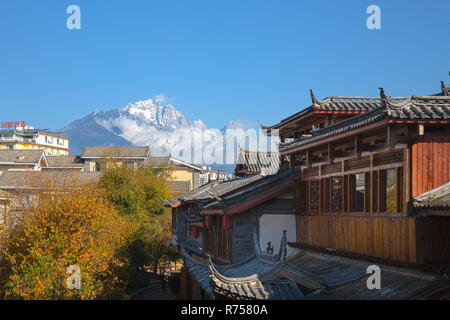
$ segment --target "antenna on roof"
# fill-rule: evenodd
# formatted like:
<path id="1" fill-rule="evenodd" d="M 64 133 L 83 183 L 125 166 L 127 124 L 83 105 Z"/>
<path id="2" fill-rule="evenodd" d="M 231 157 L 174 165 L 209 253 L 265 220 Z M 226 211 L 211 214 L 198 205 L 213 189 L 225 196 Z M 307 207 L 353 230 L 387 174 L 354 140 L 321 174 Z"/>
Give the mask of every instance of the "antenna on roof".
<path id="1" fill-rule="evenodd" d="M 440 81 L 441 83 L 441 87 L 442 95 L 447 96 L 449 95 L 449 93 L 445 85 L 444 81 Z"/>
<path id="2" fill-rule="evenodd" d="M 319 103 L 314 94 L 312 90 L 313 89 L 309 89 L 311 98 L 312 99 L 312 103 L 316 105 L 316 104 L 320 104 Z"/>

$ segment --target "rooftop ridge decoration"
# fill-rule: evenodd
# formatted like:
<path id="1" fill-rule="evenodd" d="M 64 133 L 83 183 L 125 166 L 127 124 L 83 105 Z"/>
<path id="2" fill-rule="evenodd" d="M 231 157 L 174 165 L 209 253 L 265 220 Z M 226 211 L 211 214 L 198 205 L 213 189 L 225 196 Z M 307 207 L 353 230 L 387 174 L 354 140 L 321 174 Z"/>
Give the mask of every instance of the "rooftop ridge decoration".
<path id="1" fill-rule="evenodd" d="M 278 123 L 271 126 L 264 125 L 259 121 L 261 128 L 267 130 L 270 136 L 270 129 L 290 128 L 296 122 L 300 121 L 309 115 L 317 113 L 322 114 L 351 114 L 355 115 L 368 112 L 381 106 L 384 102 L 389 105 L 394 109 L 396 108 L 396 104 L 403 102 L 407 105 L 412 98 L 426 97 L 430 99 L 434 97 L 445 98 L 450 96 L 449 89 L 445 87 L 444 81 L 441 81 L 441 93 L 434 95 L 423 95 L 401 96 L 396 97 L 386 96 L 383 88 L 380 88 L 381 92 L 379 97 L 358 96 L 329 96 L 321 100 L 317 99 L 311 89 L 309 88 L 312 104 L 289 116 L 283 119 Z"/>
<path id="2" fill-rule="evenodd" d="M 287 241 L 287 230 L 283 230 L 283 234 L 281 239 L 280 248 L 279 252 L 278 259 L 279 260 L 284 262 L 286 260 L 287 252 L 287 247 L 286 249 Z"/>
<path id="3" fill-rule="evenodd" d="M 208 257 L 208 265 L 210 273 L 210 285 L 216 290 L 238 297 L 246 299 L 260 299 L 265 300 L 278 298 L 279 290 L 280 287 L 284 287 L 283 293 L 291 299 L 297 300 L 303 298 L 303 294 L 298 287 L 296 283 L 293 279 L 276 276 L 285 270 L 288 272 L 290 271 L 295 273 L 300 272 L 301 276 L 305 276 L 298 270 L 292 270 L 286 269 L 285 263 L 279 261 L 274 264 L 267 270 L 261 273 L 255 273 L 248 276 L 238 277 L 228 277 L 219 272 L 214 265 L 210 257 Z"/>
<path id="4" fill-rule="evenodd" d="M 441 91 L 442 95 L 447 96 L 449 96 L 450 95 L 447 88 L 446 87 L 445 83 L 443 82 L 445 81 L 440 81 L 441 83 Z"/>
<path id="5" fill-rule="evenodd" d="M 394 122 L 415 121 L 421 123 L 431 122 L 432 123 L 446 123 L 450 121 L 450 96 L 422 95 L 414 95 L 407 98 L 393 98 L 385 94 L 384 89 L 380 87 L 380 95 L 381 105 L 369 111 L 359 114 L 313 132 L 311 136 L 305 136 L 289 142 L 279 142 L 280 150 L 282 155 L 287 152 L 284 152 L 292 147 L 296 147 L 334 135 L 361 127 L 388 117 L 387 121 Z"/>
<path id="6" fill-rule="evenodd" d="M 263 121 L 258 120 L 258 122 L 260 125 L 262 129 L 266 129 L 271 128 L 269 126 L 265 126 L 262 122 Z"/>
<path id="7" fill-rule="evenodd" d="M 213 193 L 208 190 L 206 190 L 206 191 L 210 197 L 211 197 L 217 200 L 217 201 L 221 201 L 222 200 L 219 196 L 214 193 Z"/>
<path id="8" fill-rule="evenodd" d="M 313 89 L 309 89 L 311 98 L 313 105 L 317 105 L 321 103 L 316 99 L 316 98 L 312 90 Z"/>

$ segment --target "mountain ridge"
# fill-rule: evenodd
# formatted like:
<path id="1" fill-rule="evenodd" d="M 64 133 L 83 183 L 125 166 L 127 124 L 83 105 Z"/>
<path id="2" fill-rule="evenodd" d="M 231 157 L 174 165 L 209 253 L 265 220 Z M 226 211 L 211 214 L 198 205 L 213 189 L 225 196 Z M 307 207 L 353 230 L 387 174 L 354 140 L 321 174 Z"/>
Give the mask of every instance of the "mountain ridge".
<path id="1" fill-rule="evenodd" d="M 71 122 L 58 131 L 70 138 L 70 154 L 81 154 L 83 146 L 94 145 L 118 145 L 122 146 L 133 145 L 150 145 L 152 156 L 165 156 L 171 154 L 189 162 L 194 163 L 193 159 L 185 159 L 189 155 L 175 153 L 191 142 L 201 142 L 193 151 L 202 153 L 207 148 L 211 149 L 215 148 L 224 149 L 219 144 L 225 133 L 226 129 L 241 129 L 246 130 L 252 126 L 252 122 L 248 121 L 234 120 L 229 121 L 222 129 L 210 129 L 200 120 L 188 121 L 184 115 L 171 104 L 165 104 L 157 99 L 147 99 L 128 104 L 122 108 L 115 108 L 108 111 L 95 110 L 86 116 Z M 214 163 L 205 163 L 209 166 L 214 167 Z"/>

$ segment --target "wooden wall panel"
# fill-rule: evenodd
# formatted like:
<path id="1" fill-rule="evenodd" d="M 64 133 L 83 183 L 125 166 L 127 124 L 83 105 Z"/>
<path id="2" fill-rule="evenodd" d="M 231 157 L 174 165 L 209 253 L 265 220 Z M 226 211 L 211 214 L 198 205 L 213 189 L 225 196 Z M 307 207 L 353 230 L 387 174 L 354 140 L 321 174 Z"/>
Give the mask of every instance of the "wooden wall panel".
<path id="1" fill-rule="evenodd" d="M 407 217 L 357 217 L 319 216 L 297 215 L 297 242 L 319 247 L 328 248 L 334 248 L 340 250 L 389 259 L 403 261 L 416 262 L 415 218 Z"/>
<path id="2" fill-rule="evenodd" d="M 413 144 L 412 149 L 412 195 L 413 197 L 417 195 L 433 189 L 442 185 L 450 181 L 450 163 L 449 159 L 450 153 L 450 143 L 447 138 L 429 138 L 429 141 Z"/>
<path id="3" fill-rule="evenodd" d="M 450 218 L 446 217 L 430 217 L 426 218 L 416 218 L 417 240 L 417 255 L 418 259 L 422 259 L 425 261 L 440 261 L 443 259 L 446 261 L 450 261 L 450 239 L 447 238 L 450 237 Z M 444 250 L 448 240 L 449 246 L 446 251 L 446 255 L 444 257 Z"/>

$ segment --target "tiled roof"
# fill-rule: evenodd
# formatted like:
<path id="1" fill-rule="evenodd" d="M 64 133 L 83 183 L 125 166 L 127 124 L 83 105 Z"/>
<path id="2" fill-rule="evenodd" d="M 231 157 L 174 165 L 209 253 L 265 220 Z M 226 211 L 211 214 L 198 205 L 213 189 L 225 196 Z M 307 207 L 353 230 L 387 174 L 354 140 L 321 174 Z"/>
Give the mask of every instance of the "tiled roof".
<path id="1" fill-rule="evenodd" d="M 217 291 L 235 298 L 239 298 L 261 300 L 298 300 L 305 297 L 294 280 L 277 277 L 273 277 L 273 274 L 277 274 L 284 271 L 288 266 L 281 262 L 271 264 L 265 263 L 256 257 L 245 263 L 242 263 L 238 266 L 226 266 L 219 272 L 212 262 L 209 260 L 210 280 L 210 285 Z M 243 270 L 252 270 L 252 274 L 248 276 L 241 276 Z M 263 268 L 257 268 L 261 266 L 268 266 L 265 270 Z"/>
<path id="2" fill-rule="evenodd" d="M 214 297 L 214 290 L 218 290 L 239 298 L 268 300 L 266 299 L 289 299 L 294 300 L 301 299 L 303 295 L 296 284 L 292 280 L 272 279 L 266 279 L 268 274 L 274 269 L 279 268 L 280 262 L 273 262 L 254 255 L 243 261 L 235 264 L 227 265 L 215 265 L 210 261 L 206 264 L 195 260 L 187 251 L 183 249 L 183 255 L 186 266 L 190 274 L 201 287 L 212 297 Z"/>
<path id="3" fill-rule="evenodd" d="M 170 165 L 170 157 L 168 156 L 164 157 L 150 157 L 150 158 L 146 160 L 145 166 L 148 167 L 165 167 Z"/>
<path id="4" fill-rule="evenodd" d="M 47 156 L 48 166 L 48 167 L 53 168 L 80 168 L 84 167 L 84 163 L 81 160 L 79 156 Z"/>
<path id="5" fill-rule="evenodd" d="M 277 129 L 287 125 L 301 118 L 308 113 L 332 113 L 355 114 L 353 115 L 364 113 L 382 106 L 382 101 L 380 97 L 345 96 L 332 96 L 318 101 L 314 96 L 311 90 L 312 105 L 299 112 L 284 119 L 277 124 L 267 127 L 262 127 L 266 129 Z M 395 102 L 399 102 L 408 98 L 406 97 L 394 97 L 390 99 Z"/>
<path id="6" fill-rule="evenodd" d="M 450 281 L 436 274 L 426 273 L 415 270 L 378 264 L 381 271 L 381 289 L 368 290 L 367 285 L 367 269 L 370 263 L 338 256 L 319 253 L 301 249 L 283 261 L 270 261 L 260 256 L 257 252 L 246 260 L 233 265 L 214 265 L 211 261 L 207 264 L 196 261 L 184 250 L 185 264 L 190 274 L 202 288 L 212 296 L 214 290 L 236 298 L 253 299 L 274 299 L 283 300 L 287 299 L 328 300 L 366 300 L 427 299 L 436 294 L 450 289 Z M 312 293 L 305 294 L 300 291 L 298 285 L 307 289 Z"/>
<path id="7" fill-rule="evenodd" d="M 450 120 L 450 96 L 413 96 L 398 103 L 397 103 L 388 98 L 383 106 L 385 108 L 389 118 L 395 119 L 428 120 Z"/>
<path id="8" fill-rule="evenodd" d="M 437 121 L 439 120 L 446 121 L 450 120 L 450 96 L 413 96 L 400 102 L 394 102 L 391 98 L 387 97 L 383 99 L 383 104 L 379 107 L 363 114 L 358 115 L 339 122 L 335 124 L 313 132 L 311 136 L 299 138 L 293 141 L 284 143 L 280 142 L 280 152 L 281 152 L 319 140 L 364 126 L 368 124 L 373 123 L 385 118 L 395 121 L 400 121 L 409 120 L 416 121 L 420 120 L 427 121 Z"/>
<path id="9" fill-rule="evenodd" d="M 172 184 L 172 192 L 177 193 L 184 193 L 190 190 L 191 182 L 189 181 L 173 181 Z"/>
<path id="10" fill-rule="evenodd" d="M 213 209 L 217 209 L 224 210 L 231 209 L 250 200 L 282 187 L 290 187 L 293 180 L 298 174 L 298 172 L 292 173 L 290 169 L 284 169 L 273 175 L 268 176 L 256 175 L 251 175 L 224 181 L 213 181 L 172 200 L 167 201 L 165 205 L 172 206 L 178 206 L 184 202 L 196 201 L 200 210 Z"/>
<path id="11" fill-rule="evenodd" d="M 271 175 L 277 173 L 279 169 L 280 165 L 280 152 L 269 152 L 249 151 L 241 149 L 237 163 L 238 166 L 243 164 L 243 169 L 240 171 L 244 171 L 246 173 L 253 173 L 267 175 Z M 236 170 L 235 175 L 241 173 Z"/>
<path id="12" fill-rule="evenodd" d="M 214 180 L 210 182 L 184 194 L 178 197 L 167 202 L 168 205 L 173 205 L 178 204 L 183 202 L 203 200 L 206 199 L 211 199 L 214 195 L 219 196 L 234 189 L 252 182 L 262 178 L 263 176 L 257 175 L 240 178 L 236 178 L 224 181 L 222 180 Z"/>
<path id="13" fill-rule="evenodd" d="M 208 190 L 211 196 L 206 199 L 198 200 L 199 206 L 202 210 L 209 209 L 221 209 L 225 210 L 233 208 L 259 196 L 263 195 L 284 186 L 290 187 L 295 177 L 297 177 L 299 172 L 297 171 L 293 173 L 290 168 L 279 170 L 277 174 L 266 176 L 256 175 L 253 181 L 238 187 L 232 188 L 228 191 L 221 194 L 214 193 L 214 189 Z"/>
<path id="14" fill-rule="evenodd" d="M 0 164 L 39 164 L 40 158 L 45 157 L 44 150 L 40 149 L 38 150 L 0 150 Z"/>
<path id="15" fill-rule="evenodd" d="M 401 268 L 378 264 L 381 271 L 381 289 L 368 290 L 367 285 L 367 268 L 371 263 L 342 257 L 312 252 L 305 250 L 300 250 L 299 254 L 289 257 L 289 262 L 297 268 L 311 272 L 324 279 L 325 285 L 322 289 L 305 296 L 307 300 L 387 300 L 426 299 L 437 290 L 442 289 L 450 289 L 450 282 L 436 274 L 428 274 L 407 268 Z"/>
<path id="16" fill-rule="evenodd" d="M 354 114 L 354 115 L 364 113 L 380 107 L 385 104 L 384 97 L 380 95 L 380 97 L 343 96 L 332 96 L 321 100 L 317 100 L 310 89 L 312 104 L 306 108 L 282 120 L 277 124 L 270 126 L 266 126 L 260 125 L 265 129 L 278 129 L 282 127 L 294 127 L 296 126 L 295 122 L 302 118 L 306 115 L 314 113 L 331 113 Z M 412 112 L 409 112 L 409 110 L 405 109 L 405 116 L 415 118 L 415 116 L 424 117 L 428 120 L 429 116 L 433 117 L 433 110 L 426 110 L 423 115 L 420 109 L 420 105 L 427 104 L 424 100 L 434 97 L 449 97 L 450 95 L 449 89 L 446 87 L 443 81 L 441 81 L 441 92 L 437 94 L 423 96 L 417 95 L 410 97 L 387 97 L 392 104 L 399 104 L 403 103 L 410 104 L 412 100 L 422 100 L 413 102 L 419 109 L 412 108 Z M 431 103 L 434 104 L 435 100 Z M 431 111 L 431 114 L 427 112 Z"/>
<path id="17" fill-rule="evenodd" d="M 155 168 L 160 167 L 166 167 L 170 166 L 174 168 L 185 167 L 193 168 L 194 169 L 201 172 L 201 168 L 197 166 L 182 160 L 177 159 L 170 156 L 165 156 L 167 157 L 151 157 L 147 159 L 144 165 L 144 167 L 151 167 Z"/>
<path id="18" fill-rule="evenodd" d="M 85 146 L 81 155 L 81 158 L 101 158 L 105 157 L 120 158 L 141 158 L 143 159 L 149 157 L 150 153 L 150 146 Z"/>
<path id="19" fill-rule="evenodd" d="M 429 191 L 416 196 L 413 199 L 413 203 L 414 207 L 423 208 L 450 208 L 450 182 L 449 182 L 439 187 Z"/>
<path id="20" fill-rule="evenodd" d="M 39 188 L 41 182 L 46 181 L 50 182 L 54 186 L 61 186 L 78 187 L 95 183 L 100 179 L 101 173 L 99 172 L 70 171 L 61 171 L 57 172 L 53 171 L 5 171 L 0 177 L 0 189 L 22 189 L 31 188 L 29 189 Z"/>

